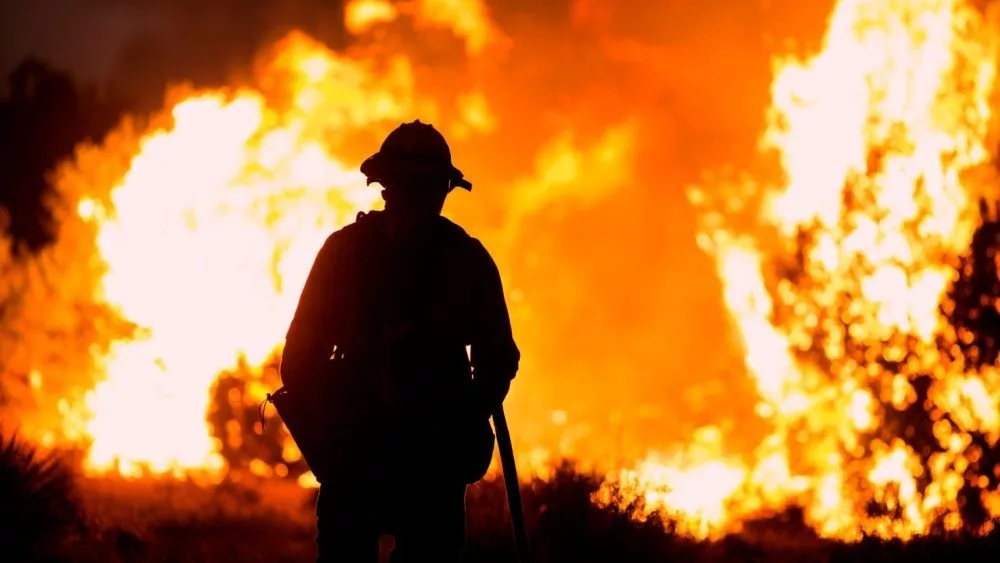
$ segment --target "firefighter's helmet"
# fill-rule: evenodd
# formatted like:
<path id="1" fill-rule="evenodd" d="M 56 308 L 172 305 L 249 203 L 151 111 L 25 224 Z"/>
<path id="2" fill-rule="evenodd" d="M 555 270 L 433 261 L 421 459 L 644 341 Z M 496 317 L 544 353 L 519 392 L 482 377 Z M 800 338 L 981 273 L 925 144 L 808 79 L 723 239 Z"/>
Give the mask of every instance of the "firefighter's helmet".
<path id="1" fill-rule="evenodd" d="M 388 176 L 403 175 L 410 175 L 426 177 L 446 177 L 450 182 L 451 186 L 458 187 L 471 191 L 472 185 L 464 176 L 462 172 L 452 165 L 450 149 L 443 135 L 431 125 L 417 120 L 401 124 L 386 137 L 378 151 L 362 163 L 360 170 L 367 177 L 368 183 L 379 182 Z"/>

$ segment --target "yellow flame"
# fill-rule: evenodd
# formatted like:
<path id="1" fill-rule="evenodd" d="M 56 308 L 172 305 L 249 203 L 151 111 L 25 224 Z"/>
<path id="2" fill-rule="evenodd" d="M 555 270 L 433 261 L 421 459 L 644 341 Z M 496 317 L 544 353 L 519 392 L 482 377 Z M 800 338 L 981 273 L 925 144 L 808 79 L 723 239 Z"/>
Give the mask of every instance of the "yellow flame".
<path id="1" fill-rule="evenodd" d="M 97 237 L 99 252 L 107 267 L 100 285 L 101 297 L 141 329 L 137 339 L 118 342 L 103 361 L 106 378 L 88 395 L 87 404 L 93 415 L 86 428 L 94 440 L 89 459 L 94 469 L 116 468 L 124 474 L 136 474 L 144 467 L 156 473 L 196 468 L 221 469 L 222 463 L 206 422 L 210 389 L 220 369 L 234 368 L 241 357 L 251 365 L 261 365 L 280 343 L 314 254 L 330 231 L 353 217 L 358 208 L 370 208 L 379 195 L 356 169 L 348 169 L 328 153 L 312 113 L 312 103 L 302 104 L 305 94 L 337 79 L 350 78 L 357 70 L 301 36 L 293 36 L 285 47 L 307 51 L 309 56 L 281 59 L 272 72 L 294 72 L 302 82 L 296 101 L 310 109 L 277 113 L 258 92 L 244 91 L 229 95 L 211 93 L 189 97 L 171 108 L 169 125 L 144 137 L 121 182 L 111 192 L 109 209 L 99 211 L 91 201 L 80 202 L 81 217 L 102 216 Z M 299 63 L 289 69 L 280 65 L 283 60 Z M 320 98 L 317 105 L 326 106 L 330 99 Z"/>
<path id="2" fill-rule="evenodd" d="M 373 26 L 379 23 L 392 22 L 398 17 L 399 13 L 395 6 L 388 0 L 355 0 L 345 5 L 345 27 L 354 34 L 361 34 L 367 32 Z"/>
<path id="3" fill-rule="evenodd" d="M 466 41 L 467 49 L 471 54 L 478 54 L 490 44 L 497 40 L 499 33 L 489 18 L 487 5 L 483 0 L 421 0 L 418 5 L 418 18 L 429 23 L 452 29 L 455 33 Z"/>
<path id="4" fill-rule="evenodd" d="M 639 517 L 656 511 L 664 512 L 678 520 L 678 531 L 698 536 L 706 536 L 727 524 L 729 515 L 727 501 L 747 477 L 745 467 L 724 457 L 721 435 L 717 428 L 707 427 L 695 432 L 691 446 L 671 456 L 654 455 L 641 462 L 634 468 L 622 470 L 613 481 L 609 481 L 595 496 L 599 505 L 614 502 L 612 488 L 617 487 L 626 498 L 641 497 L 646 505 Z"/>
<path id="5" fill-rule="evenodd" d="M 468 54 L 475 56 L 481 54 L 487 47 L 501 39 L 502 35 L 490 18 L 486 3 L 481 0 L 418 0 L 395 4 L 388 0 L 352 0 L 345 5 L 345 26 L 352 34 L 361 35 L 372 30 L 376 25 L 396 22 L 402 16 L 409 17 L 417 24 L 417 28 L 440 28 L 449 30 L 456 36 L 464 41 Z"/>
<path id="6" fill-rule="evenodd" d="M 988 103 L 996 68 L 995 32 L 974 9 L 957 0 L 841 0 L 833 11 L 821 53 L 806 61 L 786 60 L 776 67 L 768 129 L 761 147 L 778 155 L 785 177 L 778 187 L 764 190 L 766 183 L 719 189 L 728 202 L 715 206 L 705 187 L 692 191 L 692 202 L 703 211 L 699 243 L 714 256 L 724 288 L 724 299 L 744 347 L 746 369 L 756 382 L 761 401 L 757 413 L 771 420 L 774 430 L 769 440 L 780 448 L 761 448 L 746 481 L 728 499 L 735 513 L 793 502 L 805 505 L 807 518 L 821 534 L 854 540 L 862 531 L 903 538 L 927 532 L 936 518 L 953 528 L 960 519 L 957 500 L 971 431 L 996 427 L 996 396 L 977 374 L 960 374 L 940 363 L 937 339 L 950 337 L 938 308 L 953 277 L 955 259 L 967 251 L 977 224 L 976 189 L 962 174 L 990 159 L 985 140 L 992 116 Z M 910 379 L 931 372 L 937 380 L 929 397 L 965 427 L 960 429 L 940 420 L 933 430 L 943 450 L 930 463 L 934 483 L 922 490 L 916 485 L 923 472 L 918 455 L 898 438 L 890 446 L 868 436 L 883 423 L 875 398 L 903 410 L 916 399 Z M 728 219 L 736 199 L 746 208 L 761 200 L 756 227 L 749 230 Z M 863 515 L 866 500 L 876 501 L 897 517 Z M 763 463 L 793 472 L 761 474 Z M 763 484 L 775 493 L 758 503 Z M 775 267 L 791 273 L 775 276 Z M 861 489 L 846 483 L 867 482 Z"/>

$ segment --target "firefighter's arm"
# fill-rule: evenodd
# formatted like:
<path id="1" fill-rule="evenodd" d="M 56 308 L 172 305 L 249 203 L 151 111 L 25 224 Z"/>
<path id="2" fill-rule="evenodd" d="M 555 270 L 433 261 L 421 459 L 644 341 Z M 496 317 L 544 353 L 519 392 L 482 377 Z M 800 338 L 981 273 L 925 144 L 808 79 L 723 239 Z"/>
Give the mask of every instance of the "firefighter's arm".
<path id="1" fill-rule="evenodd" d="M 318 252 L 305 283 L 295 312 L 287 332 L 280 367 L 280 376 L 284 385 L 292 388 L 302 385 L 308 385 L 310 380 L 331 356 L 333 344 L 332 323 L 334 316 L 331 290 L 335 273 L 336 241 L 335 236 L 330 236 Z"/>
<path id="2" fill-rule="evenodd" d="M 488 414 L 501 405 L 507 394 L 518 369 L 520 354 L 513 338 L 511 325 L 499 271 L 495 263 L 481 243 L 477 245 L 473 290 L 475 303 L 472 310 L 471 352 L 470 357 L 473 369 L 474 386 L 477 406 Z"/>

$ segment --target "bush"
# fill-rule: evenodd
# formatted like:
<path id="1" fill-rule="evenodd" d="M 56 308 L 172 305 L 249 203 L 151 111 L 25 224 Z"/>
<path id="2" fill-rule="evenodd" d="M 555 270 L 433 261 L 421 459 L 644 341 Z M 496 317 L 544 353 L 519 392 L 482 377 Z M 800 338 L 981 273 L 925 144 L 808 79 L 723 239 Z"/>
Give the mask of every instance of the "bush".
<path id="1" fill-rule="evenodd" d="M 7 561 L 47 561 L 56 559 L 60 548 L 70 536 L 81 514 L 74 474 L 71 468 L 55 455 L 40 455 L 36 448 L 14 434 L 9 436 L 0 433 L 0 517 L 0 559 Z"/>

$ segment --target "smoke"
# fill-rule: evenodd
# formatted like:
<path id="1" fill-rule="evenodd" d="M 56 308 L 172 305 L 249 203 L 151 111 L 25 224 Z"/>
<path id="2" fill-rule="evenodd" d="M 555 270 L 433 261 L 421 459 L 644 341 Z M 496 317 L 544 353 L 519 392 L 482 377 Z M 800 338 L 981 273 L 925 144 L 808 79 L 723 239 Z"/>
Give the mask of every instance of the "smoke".
<path id="1" fill-rule="evenodd" d="M 75 74 L 94 80 L 105 78 L 113 62 L 125 43 L 140 27 L 140 14 L 126 3 L 112 4 L 74 0 L 42 0 L 37 2 L 21 1 L 3 2 L 0 6 L 0 68 L 5 77 L 23 58 L 33 55 L 46 59 L 60 67 L 74 70 Z"/>
<path id="2" fill-rule="evenodd" d="M 336 48 L 351 40 L 343 28 L 343 0 L 290 0 L 279 2 L 228 0 L 20 0 L 0 4 L 0 71 L 6 73 L 27 55 L 37 55 L 90 81 L 145 95 L 159 95 L 166 81 L 184 79 L 201 83 L 225 81 L 233 68 L 245 65 L 258 50 L 289 29 L 298 28 Z M 496 0 L 486 3 L 495 23 L 517 40 L 537 33 L 563 46 L 577 45 L 579 40 L 594 32 L 626 40 L 629 44 L 611 48 L 603 56 L 621 59 L 658 53 L 633 50 L 640 45 L 672 46 L 678 56 L 696 57 L 701 52 L 723 54 L 729 46 L 729 61 L 744 60 L 747 48 L 758 49 L 765 16 L 771 33 L 816 38 L 831 2 L 800 3 L 788 0 L 724 2 L 609 2 L 598 0 L 563 0 L 541 3 L 518 0 Z M 661 80 L 672 67 L 654 59 Z M 577 60 L 584 61 L 590 53 L 578 53 Z M 703 75 L 713 72 L 711 67 L 701 69 Z"/>
<path id="3" fill-rule="evenodd" d="M 161 104 L 163 88 L 170 81 L 187 80 L 200 85 L 218 84 L 226 81 L 234 70 L 246 65 L 258 50 L 287 30 L 297 27 L 334 46 L 343 42 L 342 1 L 294 0 L 278 2 L 227 0 L 41 0 L 6 2 L 0 8 L 3 43 L 0 49 L 0 70 L 7 72 L 27 55 L 38 55 L 57 67 L 69 69 L 86 81 L 96 83 L 149 104 Z"/>

